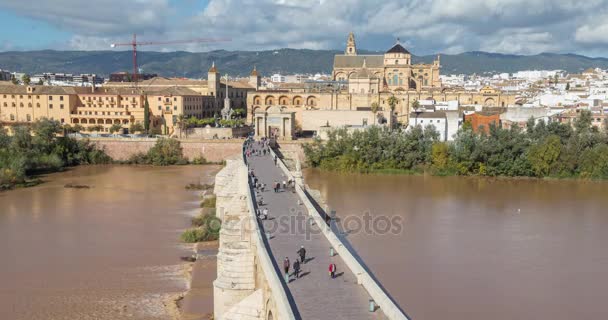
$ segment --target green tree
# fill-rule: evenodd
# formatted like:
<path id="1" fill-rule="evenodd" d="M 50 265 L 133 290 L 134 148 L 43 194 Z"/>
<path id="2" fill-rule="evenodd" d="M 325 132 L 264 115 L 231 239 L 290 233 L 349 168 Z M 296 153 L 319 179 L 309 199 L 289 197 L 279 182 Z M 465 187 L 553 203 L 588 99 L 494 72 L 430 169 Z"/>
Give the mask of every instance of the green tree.
<path id="1" fill-rule="evenodd" d="M 415 110 L 419 108 L 420 106 L 420 104 L 418 100 L 414 100 L 416 101 L 413 101 L 411 108 L 413 110 Z"/>
<path id="2" fill-rule="evenodd" d="M 14 85 L 18 85 L 19 83 L 18 79 L 13 75 L 12 77 L 11 75 L 11 83 Z"/>
<path id="3" fill-rule="evenodd" d="M 39 78 L 38 83 L 37 81 L 37 85 L 44 85 L 44 82 L 42 78 Z"/>
<path id="4" fill-rule="evenodd" d="M 94 125 L 90 126 L 87 128 L 89 132 L 99 132 L 103 131 L 103 127 L 104 128 L 101 124 L 96 124 L 98 125 Z"/>
<path id="5" fill-rule="evenodd" d="M 84 130 L 83 126 L 79 124 L 76 124 L 72 126 L 71 130 L 74 132 L 80 132 Z"/>
<path id="6" fill-rule="evenodd" d="M 392 112 L 394 112 L 398 103 L 398 99 L 393 95 L 387 99 L 387 104 L 388 104 L 391 111 Z"/>
<path id="7" fill-rule="evenodd" d="M 590 111 L 588 110 L 581 110 L 579 117 L 575 120 L 574 125 L 575 130 L 577 134 L 589 131 L 592 121 L 592 115 Z"/>
<path id="8" fill-rule="evenodd" d="M 448 165 L 449 157 L 448 145 L 444 142 L 436 142 L 432 144 L 432 164 L 434 169 L 438 171 L 442 171 L 446 169 Z"/>
<path id="9" fill-rule="evenodd" d="M 377 123 L 376 116 L 379 110 L 379 106 L 378 102 L 373 102 L 371 105 L 371 110 L 374 116 L 374 120 L 373 124 L 376 125 Z"/>
<path id="10" fill-rule="evenodd" d="M 148 154 L 151 164 L 156 165 L 164 166 L 177 164 L 183 161 L 183 156 L 181 144 L 178 140 L 174 139 L 158 138 L 154 146 L 149 150 Z"/>
<path id="11" fill-rule="evenodd" d="M 144 131 L 146 134 L 149 133 L 150 125 L 150 115 L 149 104 L 147 95 L 145 96 L 144 109 Z"/>
<path id="12" fill-rule="evenodd" d="M 552 168 L 559 158 L 562 146 L 559 136 L 554 135 L 550 135 L 541 142 L 536 144 L 531 147 L 528 153 L 528 159 L 536 176 L 543 177 L 549 174 Z"/>
<path id="13" fill-rule="evenodd" d="M 31 80 L 29 75 L 28 74 L 24 74 L 21 79 L 23 84 L 28 85 L 30 84 Z"/>
<path id="14" fill-rule="evenodd" d="M 118 132 L 122 130 L 122 125 L 118 123 L 114 123 L 109 129 L 110 133 L 114 133 Z"/>
<path id="15" fill-rule="evenodd" d="M 129 133 L 133 134 L 137 132 L 143 132 L 144 130 L 144 128 L 141 123 L 137 122 L 133 123 L 132 123 L 129 128 Z"/>

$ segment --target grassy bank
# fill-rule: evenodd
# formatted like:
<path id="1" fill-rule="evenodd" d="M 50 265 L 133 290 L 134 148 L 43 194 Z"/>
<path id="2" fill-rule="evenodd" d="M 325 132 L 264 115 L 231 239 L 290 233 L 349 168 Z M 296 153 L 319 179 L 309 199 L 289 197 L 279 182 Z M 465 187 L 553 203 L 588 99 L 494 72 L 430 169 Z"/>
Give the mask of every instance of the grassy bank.
<path id="1" fill-rule="evenodd" d="M 389 174 L 419 174 L 424 173 L 441 176 L 461 175 L 467 176 L 557 178 L 608 179 L 608 131 L 592 126 L 591 112 L 583 111 L 573 125 L 554 122 L 548 124 L 531 119 L 527 124 L 527 131 L 515 126 L 509 129 L 500 128 L 493 125 L 476 131 L 466 122 L 451 142 L 442 142 L 438 140 L 439 135 L 432 126 L 424 128 L 418 126 L 406 131 L 391 131 L 378 127 L 350 133 L 341 129 L 330 132 L 327 141 L 316 140 L 303 148 L 310 166 L 332 171 Z"/>

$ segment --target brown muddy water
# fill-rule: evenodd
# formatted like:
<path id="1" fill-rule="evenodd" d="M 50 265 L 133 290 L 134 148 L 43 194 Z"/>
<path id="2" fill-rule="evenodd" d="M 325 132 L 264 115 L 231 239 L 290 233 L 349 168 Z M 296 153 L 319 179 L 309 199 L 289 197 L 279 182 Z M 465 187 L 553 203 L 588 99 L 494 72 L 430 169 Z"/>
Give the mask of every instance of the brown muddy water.
<path id="1" fill-rule="evenodd" d="M 48 175 L 42 178 L 47 181 L 39 186 L 0 193 L 0 319 L 170 319 L 172 315 L 168 308 L 174 296 L 188 289 L 185 264 L 180 261 L 180 256 L 192 254 L 192 247 L 179 242 L 179 234 L 189 226 L 191 217 L 199 212 L 198 192 L 183 189 L 186 184 L 200 181 L 211 182 L 219 166 L 146 167 L 124 166 L 93 166 L 75 168 L 66 172 Z M 68 189 L 63 186 L 68 183 L 91 185 L 91 189 Z"/>
<path id="2" fill-rule="evenodd" d="M 371 175 L 340 174 L 308 170 L 305 175 L 308 184 L 321 192 L 330 207 L 336 210 L 341 222 L 350 221 L 346 229 L 348 239 L 386 289 L 414 320 L 464 319 L 468 320 L 537 319 L 608 319 L 608 182 L 516 180 L 450 177 Z M 399 216 L 404 227 L 395 234 L 379 234 L 386 229 L 381 222 L 375 232 L 357 231 L 359 225 L 347 216 L 363 217 L 367 211 L 372 217 L 387 216 L 389 220 Z"/>

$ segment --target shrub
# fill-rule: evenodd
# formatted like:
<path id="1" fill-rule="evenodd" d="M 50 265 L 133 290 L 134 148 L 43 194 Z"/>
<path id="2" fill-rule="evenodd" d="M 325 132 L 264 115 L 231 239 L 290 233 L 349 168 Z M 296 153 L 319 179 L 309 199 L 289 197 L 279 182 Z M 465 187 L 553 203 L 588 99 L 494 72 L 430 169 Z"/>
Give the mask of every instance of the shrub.
<path id="1" fill-rule="evenodd" d="M 216 206 L 216 197 L 214 196 L 212 197 L 207 198 L 202 202 L 201 203 L 201 207 L 204 208 L 215 208 Z"/>
<path id="2" fill-rule="evenodd" d="M 175 139 L 159 138 L 154 146 L 148 151 L 147 157 L 150 163 L 154 165 L 164 166 L 168 165 L 183 164 L 185 160 L 183 156 L 181 145 L 179 141 Z"/>
<path id="3" fill-rule="evenodd" d="M 200 165 L 208 164 L 208 161 L 202 156 L 198 156 L 200 157 L 196 157 L 190 161 L 191 164 Z"/>

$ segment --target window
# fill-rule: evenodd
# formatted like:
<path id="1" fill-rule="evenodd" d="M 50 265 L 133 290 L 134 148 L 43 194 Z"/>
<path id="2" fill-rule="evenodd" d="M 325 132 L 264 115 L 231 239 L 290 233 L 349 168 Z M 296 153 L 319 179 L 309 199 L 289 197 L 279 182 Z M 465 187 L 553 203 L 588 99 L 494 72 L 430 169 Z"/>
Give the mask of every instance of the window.
<path id="1" fill-rule="evenodd" d="M 10 120 L 13 121 L 15 120 L 15 117 L 12 113 L 10 116 Z"/>
<path id="2" fill-rule="evenodd" d="M 177 101 L 177 97 L 174 97 L 174 101 Z"/>
<path id="3" fill-rule="evenodd" d="M 60 101 L 63 101 L 63 96 L 60 96 Z"/>
<path id="4" fill-rule="evenodd" d="M 62 104 L 60 104 L 60 109 L 64 109 L 64 105 Z"/>
<path id="5" fill-rule="evenodd" d="M 159 104 L 158 109 L 159 111 L 163 109 L 162 108 Z M 160 99 L 160 98 L 159 97 L 159 99 Z"/>
<path id="6" fill-rule="evenodd" d="M 49 96 L 49 101 L 52 101 L 53 100 L 53 96 Z"/>
<path id="7" fill-rule="evenodd" d="M 61 123 L 64 123 L 65 122 L 63 117 L 62 119 L 61 117 Z"/>
<path id="8" fill-rule="evenodd" d="M 397 59 L 396 61 L 395 59 L 395 65 L 398 65 L 399 64 Z"/>
<path id="9" fill-rule="evenodd" d="M 174 106 L 174 110 L 176 111 L 177 110 L 177 106 Z"/>
<path id="10" fill-rule="evenodd" d="M 32 108 L 32 104 L 30 103 L 28 103 L 28 108 Z"/>
<path id="11" fill-rule="evenodd" d="M 31 121 L 31 115 L 29 114 L 28 113 L 26 117 L 28 122 Z"/>
<path id="12" fill-rule="evenodd" d="M 51 104 L 49 104 L 49 109 L 52 109 L 53 107 L 53 105 Z"/>
<path id="13" fill-rule="evenodd" d="M 24 107 L 23 103 L 20 103 L 20 107 L 23 108 Z"/>

